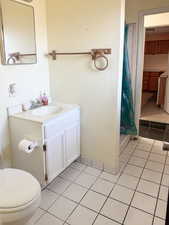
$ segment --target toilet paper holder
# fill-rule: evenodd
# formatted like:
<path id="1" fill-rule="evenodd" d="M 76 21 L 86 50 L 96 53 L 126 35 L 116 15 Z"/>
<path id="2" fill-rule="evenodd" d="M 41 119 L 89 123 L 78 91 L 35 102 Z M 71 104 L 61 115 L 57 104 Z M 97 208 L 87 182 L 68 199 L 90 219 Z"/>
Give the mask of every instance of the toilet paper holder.
<path id="1" fill-rule="evenodd" d="M 39 145 L 38 141 L 36 140 L 34 140 L 29 138 L 25 138 L 21 140 L 20 141 L 18 144 L 18 149 L 21 151 L 29 154 L 36 150 L 36 149 Z"/>

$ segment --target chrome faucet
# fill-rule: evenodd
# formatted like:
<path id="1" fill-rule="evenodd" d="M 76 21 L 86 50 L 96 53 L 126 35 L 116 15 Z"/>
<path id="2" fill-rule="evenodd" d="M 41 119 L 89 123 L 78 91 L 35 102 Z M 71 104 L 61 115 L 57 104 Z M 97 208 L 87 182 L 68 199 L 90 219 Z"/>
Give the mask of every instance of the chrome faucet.
<path id="1" fill-rule="evenodd" d="M 36 101 L 31 101 L 31 104 L 30 109 L 34 109 L 42 106 L 43 105 L 42 102 L 41 103 L 39 99 L 34 100 Z"/>

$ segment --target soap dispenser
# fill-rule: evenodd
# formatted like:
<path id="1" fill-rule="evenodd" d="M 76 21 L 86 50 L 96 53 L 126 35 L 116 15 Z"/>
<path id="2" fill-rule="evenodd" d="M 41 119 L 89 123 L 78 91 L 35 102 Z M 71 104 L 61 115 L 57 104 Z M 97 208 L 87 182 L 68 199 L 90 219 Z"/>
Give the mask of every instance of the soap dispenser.
<path id="1" fill-rule="evenodd" d="M 42 98 L 42 104 L 44 105 L 48 105 L 48 98 L 46 94 L 46 92 L 44 92 Z"/>

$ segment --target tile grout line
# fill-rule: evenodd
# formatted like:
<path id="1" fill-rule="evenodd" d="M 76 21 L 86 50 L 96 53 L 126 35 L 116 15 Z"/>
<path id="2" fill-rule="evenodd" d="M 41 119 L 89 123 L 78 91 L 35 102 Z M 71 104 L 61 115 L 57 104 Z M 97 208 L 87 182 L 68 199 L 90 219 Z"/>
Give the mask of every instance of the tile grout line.
<path id="1" fill-rule="evenodd" d="M 121 176 L 122 172 L 123 171 L 121 171 L 119 176 L 117 180 L 114 184 L 115 184 L 107 197 L 104 202 L 97 215 L 95 219 L 92 224 L 93 225 L 94 225 L 94 224 L 96 221 L 99 215 L 102 215 L 101 212 L 105 205 L 107 201 L 110 197 L 111 194 L 113 190 L 117 184 L 117 183 Z M 118 221 L 112 219 L 112 218 L 108 218 L 115 222 L 118 222 L 120 224 Z"/>
<path id="2" fill-rule="evenodd" d="M 168 186 L 162 185 L 160 181 L 160 185 L 158 182 L 159 187 L 158 194 L 156 200 L 156 206 L 159 199 L 160 200 L 164 202 L 165 202 L 165 201 L 159 198 L 160 188 L 163 187 L 167 187 L 168 189 Z M 164 174 L 165 165 L 167 165 L 166 162 L 168 154 L 165 154 L 165 162 L 160 164 L 164 165 L 163 166 L 163 172 L 161 174 L 161 180 L 160 178 L 161 182 Z M 155 208 L 153 216 L 153 220 L 154 222 L 156 208 Z M 140 211 L 143 211 L 151 215 L 153 215 L 143 210 Z M 159 218 L 163 220 L 165 220 L 163 218 L 156 216 Z M 155 142 L 155 140 L 152 147 L 152 149 L 153 149 Z M 150 156 L 151 153 L 153 153 L 152 150 L 151 150 L 149 155 Z M 150 181 L 155 184 L 157 183 Z M 148 159 L 149 158 L 148 156 L 147 161 Z M 147 180 L 147 181 L 151 182 L 148 180 Z M 146 194 L 145 192 L 144 194 Z M 136 208 L 135 206 L 134 208 Z"/>
<path id="3" fill-rule="evenodd" d="M 94 185 L 101 175 L 102 171 L 100 173 L 96 178 L 95 182 L 92 184 L 91 185 L 89 188 L 88 187 L 86 192 L 78 203 L 76 207 L 74 209 L 69 215 L 66 219 L 64 224 L 67 224 L 65 223 L 70 224 L 67 222 L 68 220 L 76 209 L 80 206 L 82 206 L 80 204 L 81 202 L 84 198 L 88 192 L 88 191 L 92 189 L 90 188 Z"/>
<path id="4" fill-rule="evenodd" d="M 66 222 L 62 220 L 55 215 L 50 213 L 48 210 L 53 206 L 58 199 L 59 198 L 63 195 L 60 193 L 55 192 L 48 188 L 49 185 L 53 182 L 54 182 L 54 181 L 57 177 L 53 180 L 53 181 L 46 186 L 44 190 L 46 189 L 58 195 L 58 196 L 54 202 L 49 206 L 51 207 L 49 207 L 45 210 L 44 209 L 39 207 L 41 209 L 45 211 L 51 215 L 60 220 L 63 222 Z M 73 181 L 72 180 L 64 179 L 63 177 L 59 176 L 57 176 L 64 180 L 68 181 L 71 183 L 65 188 L 64 193 L 73 183 Z M 75 179 L 76 179 L 83 173 L 87 166 L 85 166 L 84 169 L 80 170 L 82 171 L 79 170 L 80 173 L 79 174 Z M 37 222 L 38 222 L 43 215 L 42 215 Z M 70 166 L 72 169 L 71 165 L 67 168 L 67 170 Z M 77 170 L 79 169 L 74 169 Z"/>
<path id="5" fill-rule="evenodd" d="M 100 210 L 98 211 L 100 212 L 97 212 L 93 210 L 92 211 L 96 212 L 97 214 L 92 224 L 93 225 L 98 217 L 100 215 L 102 215 L 100 213 L 102 209 L 107 201 L 107 200 L 111 194 L 112 191 L 117 183 L 118 179 L 119 180 L 122 173 L 122 171 L 121 171 L 119 176 L 115 183 L 111 182 L 110 183 L 114 184 L 113 187 L 108 196 L 105 197 L 107 197 L 104 202 Z M 80 202 L 81 204 L 81 202 L 85 196 L 88 192 L 89 190 L 94 191 L 91 189 L 93 186 L 97 181 L 100 177 L 103 171 L 102 170 L 99 176 L 98 175 L 95 181 L 90 187 L 83 197 L 80 201 L 78 205 L 77 206 L 73 211 L 68 217 L 65 222 L 66 224 L 68 219 L 71 215 L 72 215 L 75 210 L 79 205 L 81 206 Z M 82 205 L 84 207 L 91 210 L 92 209 L 88 208 Z M 110 219 L 113 221 L 115 220 Z M 109 174 L 112 175 L 114 174 Z"/>
<path id="6" fill-rule="evenodd" d="M 167 159 L 167 155 L 166 153 L 165 160 L 163 170 L 160 181 L 160 184 L 157 197 L 156 206 L 155 207 L 153 220 L 152 225 L 153 225 L 156 213 L 158 203 L 159 199 L 160 192 L 162 184 L 162 182 L 164 174 L 165 167 Z"/>
<path id="7" fill-rule="evenodd" d="M 134 198 L 136 192 L 141 179 L 141 177 L 143 174 L 145 168 L 148 161 L 148 159 L 151 153 L 152 148 L 154 141 L 153 142 L 151 145 L 151 150 L 149 151 L 149 155 L 146 160 L 145 164 L 142 171 L 137 184 L 133 194 L 133 196 L 131 200 L 127 211 L 122 223 L 122 225 L 124 225 L 124 223 L 127 217 L 129 210 L 132 206 L 132 202 Z M 132 156 L 134 153 L 133 151 L 133 153 Z"/>
<path id="8" fill-rule="evenodd" d="M 102 206 L 99 211 L 98 214 L 92 224 L 93 225 L 94 225 L 94 224 L 96 221 L 99 215 L 102 215 L 101 212 L 105 205 L 107 201 L 110 197 L 111 194 L 115 187 L 118 183 L 119 178 L 120 179 L 122 173 L 123 173 L 124 167 L 120 173 L 118 178 L 114 184 L 115 184 L 110 192 Z M 114 220 L 111 219 L 113 218 L 108 218 L 115 222 L 118 222 L 120 224 L 118 221 Z"/>
<path id="9" fill-rule="evenodd" d="M 84 172 L 87 167 L 86 165 L 85 167 L 81 172 L 80 170 L 80 174 L 75 178 L 75 180 L 71 181 L 69 180 L 70 183 L 64 191 L 63 193 L 57 193 L 53 191 L 49 189 L 49 191 L 52 191 L 54 193 L 58 194 L 58 196 L 55 201 L 51 204 L 49 208 L 46 210 L 43 209 L 44 212 L 48 213 L 53 216 L 54 216 L 59 219 L 61 219 L 56 216 L 52 214 L 48 211 L 50 207 L 51 208 L 53 206 L 58 199 L 58 198 L 62 196 L 65 197 L 63 194 L 74 182 L 80 175 Z M 96 182 L 98 178 L 96 176 L 96 179 L 94 183 Z M 60 177 L 64 180 L 68 180 L 67 179 Z M 61 220 L 66 223 L 67 218 L 68 219 L 67 217 L 65 221 Z M 87 190 L 86 193 L 90 190 L 89 189 L 85 189 Z M 74 210 L 77 208 L 80 203 L 80 201 L 76 208 Z M 40 217 L 36 222 L 41 218 L 42 217 Z M 74 168 L 77 169 L 78 171 L 78 168 Z M 102 173 L 101 171 L 100 175 Z M 84 194 L 83 198 L 85 196 Z M 71 200 L 68 198 L 67 198 L 67 199 Z M 68 218 L 70 216 L 69 214 Z M 48 191 L 48 188 L 47 189 Z M 77 202 L 76 203 L 77 205 Z"/>
<path id="10" fill-rule="evenodd" d="M 81 170 L 77 177 L 71 181 L 66 178 L 62 177 L 61 176 L 62 179 L 70 182 L 70 183 L 66 188 L 63 193 L 58 193 L 48 188 L 49 184 L 46 188 L 50 191 L 58 195 L 56 199 L 46 211 L 42 208 L 41 208 L 45 213 L 42 215 L 40 217 L 36 222 L 37 223 L 43 215 L 47 214 L 48 213 L 65 223 L 62 224 L 68 224 L 67 222 L 68 218 L 72 215 L 79 205 L 84 207 L 96 213 L 98 213 L 97 214 L 92 224 L 94 224 L 99 215 L 102 215 L 107 218 L 109 217 L 106 216 L 100 213 L 105 204 L 109 198 L 112 199 L 110 196 L 112 192 L 116 185 L 123 186 L 123 185 L 118 184 L 118 182 L 123 173 L 125 175 L 124 171 L 128 164 L 132 156 L 134 156 L 138 158 L 143 158 L 141 157 L 135 156 L 134 153 L 137 149 L 137 145 L 141 142 L 138 142 L 134 147 L 132 152 L 128 155 L 130 156 L 120 172 L 118 178 L 114 183 L 109 180 L 102 178 L 101 175 L 104 171 L 100 169 L 100 173 L 97 177 L 91 173 L 85 172 L 85 171 L 88 166 L 85 166 L 83 170 Z M 62 196 L 71 201 L 76 203 L 77 205 L 72 212 L 66 219 L 67 220 L 63 220 L 54 215 L 48 211 L 58 199 L 58 198 Z M 98 212 L 87 207 L 81 204 L 81 202 L 88 192 L 88 191 L 92 191 L 106 197 L 106 198 L 102 206 Z M 70 199 L 63 195 L 66 191 L 72 184 L 75 184 L 80 186 L 84 188 L 86 188 L 86 192 L 78 203 L 74 200 Z M 108 196 L 94 190 L 92 188 L 99 179 L 104 180 L 112 184 L 113 184 L 113 186 Z M 77 183 L 76 182 L 76 181 L 80 176 L 83 172 L 92 176 L 96 178 L 93 184 L 88 188 L 85 187 Z M 126 215 L 123 222 L 124 222 L 130 207 L 135 194 L 142 175 L 148 160 L 149 160 L 150 155 L 151 153 L 157 154 L 153 152 L 152 151 L 152 149 L 154 145 L 154 140 L 151 146 L 151 150 L 146 152 L 150 153 L 149 154 L 146 160 L 145 165 L 144 167 L 140 167 L 136 165 L 133 166 L 135 166 L 143 169 L 141 174 L 140 177 L 138 177 L 128 174 L 129 175 L 133 177 L 139 178 L 139 180 L 135 190 L 131 201 L 129 205 L 116 199 L 113 199 L 119 202 L 128 206 L 128 211 L 127 209 Z M 167 153 L 165 156 L 165 161 L 163 169 L 163 173 L 161 175 L 161 182 L 163 177 L 166 163 L 167 157 Z M 159 196 L 160 188 L 162 186 L 160 181 L 158 196 Z M 139 209 L 137 209 L 151 215 L 153 215 L 143 210 Z M 76 170 L 80 170 L 80 169 L 69 166 L 72 168 Z M 157 207 L 158 198 L 157 196 L 156 200 L 157 199 L 156 205 Z M 109 218 L 111 221 L 116 221 L 111 218 Z M 153 216 L 154 214 L 153 221 L 154 221 L 155 214 L 155 210 Z M 130 189 L 129 187 L 124 186 L 125 188 Z M 114 174 L 108 173 L 109 174 L 115 176 Z M 143 193 L 144 194 L 150 196 L 149 194 Z M 159 172 L 152 170 L 153 171 L 159 173 Z M 116 222 L 120 224 L 117 220 Z M 161 155 L 163 154 L 159 154 L 157 155 Z M 133 208 L 137 208 L 133 206 Z M 81 164 L 85 165 L 82 163 L 81 163 Z M 155 162 L 157 161 L 152 161 Z"/>
<path id="11" fill-rule="evenodd" d="M 95 219 L 92 225 L 94 225 L 95 222 L 99 215 L 102 215 L 101 212 L 104 207 L 106 203 L 109 198 L 112 199 L 110 197 L 112 192 L 117 184 L 118 184 L 118 182 L 120 178 L 123 173 L 124 169 L 125 169 L 126 165 L 125 165 L 121 172 L 120 173 L 120 174 L 117 180 L 116 181 L 116 182 L 112 189 L 107 197 L 107 198 L 104 203 L 100 209 L 98 214 Z M 133 152 L 134 152 L 137 145 L 134 147 L 134 148 L 132 153 L 131 153 L 129 158 L 126 163 L 127 164 L 132 156 Z M 120 225 L 119 221 L 113 220 L 111 219 L 113 218 L 109 218 L 109 219 L 110 219 L 115 222 L 118 222 Z M 106 217 L 107 217 L 108 219 L 108 217 L 104 215 Z"/>
<path id="12" fill-rule="evenodd" d="M 73 213 L 80 204 L 80 202 L 72 201 L 74 200 L 70 199 L 63 195 L 69 187 L 73 184 L 79 185 L 80 186 L 84 188 L 84 187 L 84 186 L 82 186 L 78 184 L 75 183 L 75 180 L 79 178 L 77 177 L 81 177 L 80 176 L 85 170 L 88 166 L 85 166 L 85 167 L 73 181 L 71 180 L 66 179 L 60 176 L 59 177 L 70 182 L 70 183 L 66 188 L 63 193 L 59 193 L 59 194 L 50 189 L 46 188 L 50 191 L 56 194 L 58 194 L 58 198 L 52 203 L 50 207 L 46 210 L 45 211 L 51 215 L 55 217 L 63 222 L 64 222 L 63 225 L 66 224 L 68 219 Z M 60 197 L 63 197 L 77 204 L 73 211 L 72 210 L 72 214 L 71 212 L 66 219 L 67 220 L 63 220 L 59 218 L 55 215 L 51 213 L 48 211 L 55 203 Z M 83 197 L 86 195 L 89 190 L 89 188 L 86 188 L 85 186 L 86 189 L 87 190 L 84 196 Z M 95 181 L 96 183 L 97 178 L 97 176 Z M 79 170 L 77 169 L 79 168 L 75 169 L 75 170 Z M 90 175 L 92 174 L 86 173 Z M 94 177 L 96 176 L 91 175 Z M 100 175 L 102 172 L 101 170 L 101 172 Z M 81 201 L 83 198 L 80 200 Z"/>

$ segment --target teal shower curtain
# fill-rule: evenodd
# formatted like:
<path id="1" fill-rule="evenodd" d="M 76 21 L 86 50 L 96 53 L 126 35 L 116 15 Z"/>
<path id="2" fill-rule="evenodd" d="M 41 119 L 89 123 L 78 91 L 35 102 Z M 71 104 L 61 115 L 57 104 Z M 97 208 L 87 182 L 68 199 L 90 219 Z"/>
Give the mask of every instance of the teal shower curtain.
<path id="1" fill-rule="evenodd" d="M 125 27 L 125 31 L 124 50 L 123 69 L 122 89 L 121 111 L 121 121 L 120 132 L 121 134 L 130 135 L 137 135 L 137 131 L 135 123 L 135 118 L 133 100 L 132 89 L 131 80 L 131 76 L 129 64 L 128 47 L 127 45 L 128 41 L 128 25 L 126 25 Z"/>

